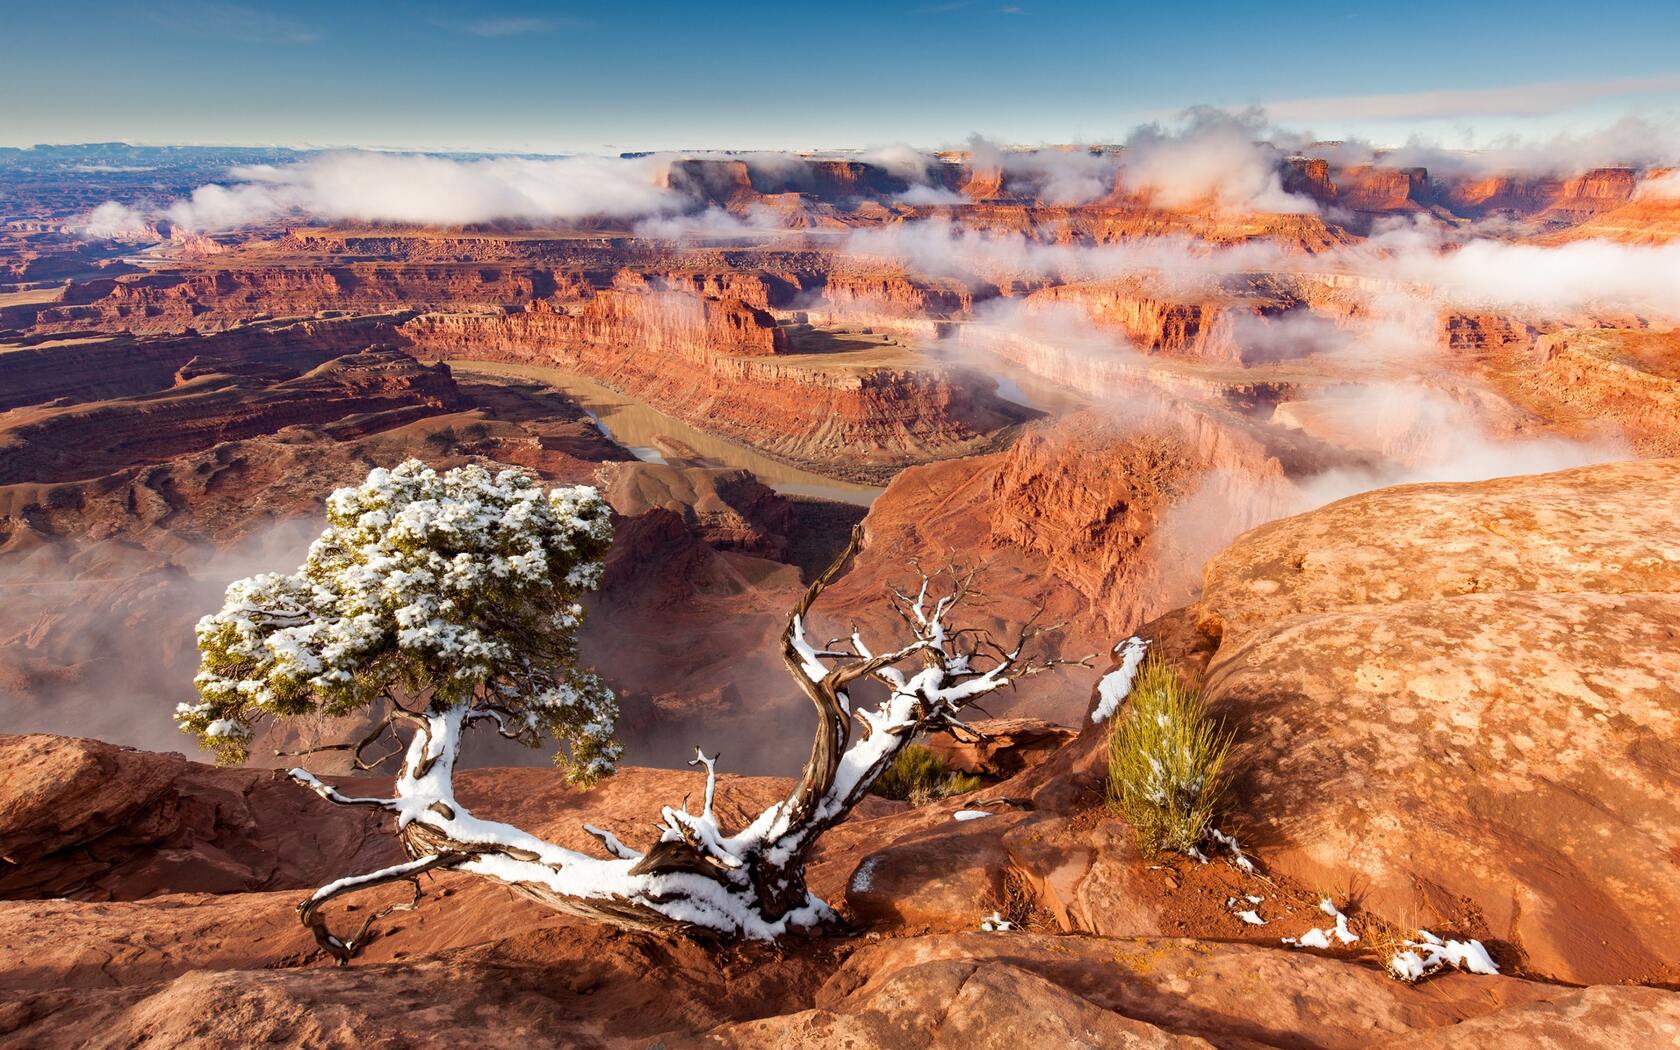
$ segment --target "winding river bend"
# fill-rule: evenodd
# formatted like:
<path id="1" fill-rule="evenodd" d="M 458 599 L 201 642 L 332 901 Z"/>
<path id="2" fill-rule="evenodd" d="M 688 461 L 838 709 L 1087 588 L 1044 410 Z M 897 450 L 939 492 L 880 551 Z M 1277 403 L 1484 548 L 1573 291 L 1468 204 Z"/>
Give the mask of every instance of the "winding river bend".
<path id="1" fill-rule="evenodd" d="M 744 445 L 701 431 L 636 399 L 576 373 L 546 366 L 473 359 L 450 359 L 446 362 L 453 371 L 532 381 L 566 394 L 590 415 L 602 432 L 644 461 L 680 465 L 744 468 L 779 493 L 818 498 L 868 507 L 884 489 L 839 480 L 786 464 Z"/>

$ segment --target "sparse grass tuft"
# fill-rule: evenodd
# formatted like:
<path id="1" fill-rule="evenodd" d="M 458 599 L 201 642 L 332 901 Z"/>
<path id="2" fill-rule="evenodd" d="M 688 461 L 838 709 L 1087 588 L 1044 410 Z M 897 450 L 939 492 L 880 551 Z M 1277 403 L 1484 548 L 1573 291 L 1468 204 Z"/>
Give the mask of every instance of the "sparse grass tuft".
<path id="1" fill-rule="evenodd" d="M 979 788 L 983 782 L 980 777 L 948 769 L 932 750 L 924 746 L 912 744 L 904 747 L 871 787 L 872 793 L 885 798 L 909 802 L 913 805 L 921 805 L 934 800 L 970 792 Z"/>
<path id="2" fill-rule="evenodd" d="M 1233 736 L 1206 714 L 1199 690 L 1187 687 L 1167 661 L 1151 655 L 1140 670 L 1123 715 L 1114 721 L 1109 735 L 1108 792 L 1110 803 L 1134 829 L 1140 849 L 1149 855 L 1163 850 L 1188 853 L 1197 848 L 1207 835 L 1229 779 L 1225 768 Z"/>

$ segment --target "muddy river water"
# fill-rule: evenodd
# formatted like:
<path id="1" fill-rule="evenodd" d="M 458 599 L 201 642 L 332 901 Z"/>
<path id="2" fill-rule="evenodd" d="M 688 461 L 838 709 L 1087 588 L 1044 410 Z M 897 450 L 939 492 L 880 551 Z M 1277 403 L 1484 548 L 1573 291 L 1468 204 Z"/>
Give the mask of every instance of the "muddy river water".
<path id="1" fill-rule="evenodd" d="M 644 461 L 663 463 L 669 458 L 680 464 L 744 468 L 778 492 L 867 506 L 882 492 L 881 488 L 847 482 L 789 465 L 746 446 L 697 429 L 642 402 L 581 375 L 546 366 L 479 360 L 448 360 L 451 370 L 528 380 L 565 393 L 593 418 L 601 431 Z M 682 449 L 681 459 L 664 454 L 661 449 Z"/>

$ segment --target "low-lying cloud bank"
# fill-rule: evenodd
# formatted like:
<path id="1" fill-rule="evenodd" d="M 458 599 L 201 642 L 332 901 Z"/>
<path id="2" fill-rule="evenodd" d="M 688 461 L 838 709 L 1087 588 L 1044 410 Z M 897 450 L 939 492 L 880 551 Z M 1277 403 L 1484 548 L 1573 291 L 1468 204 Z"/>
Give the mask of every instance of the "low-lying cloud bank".
<path id="1" fill-rule="evenodd" d="M 1636 190 L 1635 198 L 1647 200 L 1665 200 L 1680 199 L 1680 168 L 1659 173 L 1642 181 Z"/>
<path id="2" fill-rule="evenodd" d="M 680 212 L 692 204 L 659 183 L 665 163 L 655 158 L 574 157 L 558 159 L 496 158 L 464 160 L 433 156 L 366 152 L 328 153 L 283 166 L 261 165 L 231 169 L 228 182 L 202 185 L 189 196 L 159 208 L 131 207 L 110 201 L 93 210 L 84 228 L 90 236 L 121 236 L 138 232 L 160 219 L 192 232 L 234 229 L 294 216 L 333 222 L 357 221 L 423 225 L 459 225 L 498 222 L 572 222 L 599 218 L 629 220 Z"/>
<path id="3" fill-rule="evenodd" d="M 1191 109 L 1180 126 L 1169 128 L 1153 124 L 1135 130 L 1127 140 L 1121 159 L 1121 176 L 1128 187 L 1150 193 L 1157 204 L 1181 208 L 1211 199 L 1221 210 L 1284 213 L 1315 213 L 1319 208 L 1311 198 L 1284 191 L 1280 165 L 1293 144 L 1256 110 L 1235 114 L 1207 108 Z"/>
<path id="4" fill-rule="evenodd" d="M 1671 122 L 1627 118 L 1597 132 L 1531 140 L 1499 139 L 1476 151 L 1451 151 L 1419 140 L 1391 150 L 1360 141 L 1319 142 L 1310 131 L 1281 128 L 1257 108 L 1234 112 L 1196 106 L 1173 121 L 1140 126 L 1116 146 L 1012 149 L 976 136 L 963 147 L 973 179 L 996 179 L 998 192 L 1073 207 L 1121 194 L 1138 194 L 1166 207 L 1208 206 L 1231 212 L 1311 213 L 1321 210 L 1316 200 L 1285 187 L 1290 157 L 1324 158 L 1337 165 L 1425 166 L 1435 175 L 1474 176 L 1500 173 L 1531 177 L 1565 175 L 1600 166 L 1623 165 L 1654 172 L 1640 192 L 1651 197 L 1680 195 L 1680 182 L 1660 168 L 1680 160 L 1680 127 Z M 197 233 L 231 229 L 287 218 L 428 225 L 573 223 L 590 219 L 631 222 L 700 212 L 709 204 L 663 178 L 676 154 L 633 157 L 471 158 L 351 151 L 312 156 L 291 165 L 235 167 L 224 181 L 199 187 L 188 197 L 155 206 L 106 202 L 89 213 L 82 228 L 91 237 L 146 235 L 160 221 Z M 963 202 L 940 155 L 900 143 L 840 156 L 872 165 L 906 185 L 898 200 L 915 206 Z M 799 154 L 756 152 L 710 155 L 744 162 L 750 171 L 797 188 L 811 173 Z"/>
<path id="5" fill-rule="evenodd" d="M 1295 213 L 1315 213 L 1319 207 L 1311 198 L 1285 191 L 1282 178 L 1283 164 L 1300 140 L 1272 126 L 1258 110 L 1231 112 L 1197 106 L 1170 123 L 1150 123 L 1134 129 L 1119 148 L 1084 148 L 1013 150 L 977 136 L 968 141 L 966 151 L 976 175 L 995 171 L 1005 193 L 1032 197 L 1053 205 L 1082 205 L 1119 192 L 1146 195 L 1155 203 L 1169 208 L 1210 203 L 1220 210 Z"/>
<path id="6" fill-rule="evenodd" d="M 1559 315 L 1595 310 L 1626 310 L 1651 319 L 1680 323 L 1680 243 L 1635 246 L 1594 239 L 1546 246 L 1476 238 L 1428 219 L 1400 223 L 1362 243 L 1309 256 L 1287 251 L 1270 241 L 1218 247 L 1189 237 L 1152 237 L 1101 245 L 1070 245 L 1041 242 L 1021 234 L 972 231 L 940 219 L 858 231 L 847 236 L 847 250 L 861 256 L 895 262 L 919 273 L 977 284 L 1024 278 L 1063 283 L 1143 275 L 1168 292 L 1198 292 L 1226 277 L 1259 271 L 1310 274 L 1333 272 L 1362 278 L 1374 293 L 1427 298 L 1440 305 Z"/>

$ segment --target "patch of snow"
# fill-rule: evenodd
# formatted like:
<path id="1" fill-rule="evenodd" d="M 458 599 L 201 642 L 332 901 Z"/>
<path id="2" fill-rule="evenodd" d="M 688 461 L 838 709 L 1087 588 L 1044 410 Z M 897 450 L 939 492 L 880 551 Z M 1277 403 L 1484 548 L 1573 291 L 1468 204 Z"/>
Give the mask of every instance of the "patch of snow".
<path id="1" fill-rule="evenodd" d="M 866 892 L 871 888 L 872 878 L 874 871 L 882 859 L 882 855 L 876 854 L 868 857 L 862 862 L 851 878 L 849 889 L 854 892 Z"/>
<path id="2" fill-rule="evenodd" d="M 1409 983 L 1417 982 L 1429 972 L 1422 957 L 1415 951 L 1402 951 L 1391 957 L 1387 963 L 1387 968 L 1391 975 L 1400 980 Z"/>
<path id="3" fill-rule="evenodd" d="M 1327 949 L 1331 946 L 1328 933 L 1323 929 L 1315 928 L 1306 932 L 1299 938 L 1282 938 L 1282 943 L 1304 947 Z"/>
<path id="4" fill-rule="evenodd" d="M 1006 932 L 1015 929 L 1014 924 L 1002 918 L 998 911 L 994 911 L 990 916 L 983 919 L 980 924 L 980 929 L 985 932 Z"/>
<path id="5" fill-rule="evenodd" d="M 958 810 L 953 815 L 953 819 L 959 821 L 966 821 L 988 817 L 993 815 L 990 811 L 980 810 Z"/>
<path id="6" fill-rule="evenodd" d="M 1404 948 L 1387 960 L 1387 968 L 1390 974 L 1400 980 L 1410 983 L 1450 966 L 1467 972 L 1484 975 L 1497 975 L 1500 970 L 1479 940 L 1444 940 L 1426 930 L 1418 930 L 1418 940 L 1406 940 Z"/>
<path id="7" fill-rule="evenodd" d="M 210 722 L 204 730 L 204 736 L 211 737 L 249 738 L 252 734 L 250 726 L 239 719 L 225 718 Z"/>
<path id="8" fill-rule="evenodd" d="M 1113 716 L 1130 693 L 1138 670 L 1144 658 L 1149 642 L 1134 636 L 1114 646 L 1113 653 L 1118 654 L 1125 650 L 1119 667 L 1103 676 L 1098 683 L 1099 703 L 1092 713 L 1091 719 L 1094 724 L 1099 724 Z"/>
<path id="9" fill-rule="evenodd" d="M 1234 915 L 1246 923 L 1252 925 L 1266 925 L 1267 921 L 1260 917 L 1257 911 L 1252 908 L 1240 910 L 1236 909 L 1240 898 L 1233 896 L 1226 899 L 1226 907 L 1231 910 Z M 1252 905 L 1256 905 L 1262 901 L 1262 897 L 1251 895 L 1245 895 L 1241 900 Z"/>
<path id="10" fill-rule="evenodd" d="M 1334 928 L 1315 928 L 1308 931 L 1299 938 L 1283 938 L 1284 943 L 1305 947 L 1325 949 L 1332 947 L 1331 936 L 1343 944 L 1350 944 L 1358 941 L 1359 937 L 1350 930 L 1346 916 L 1336 906 L 1330 898 L 1322 898 L 1318 908 L 1325 914 L 1335 919 Z"/>
<path id="11" fill-rule="evenodd" d="M 1334 904 L 1330 898 L 1324 898 L 1320 903 L 1320 910 L 1335 920 L 1334 934 L 1339 941 L 1344 944 L 1350 944 L 1359 940 L 1358 936 L 1349 929 L 1347 918 Z"/>
<path id="12" fill-rule="evenodd" d="M 1255 868 L 1253 864 L 1243 851 L 1234 836 L 1229 835 L 1216 828 L 1209 828 L 1209 834 L 1216 842 L 1230 852 L 1232 863 L 1239 869 L 1248 874 L 1255 874 Z M 1205 857 L 1201 859 L 1205 862 Z"/>

